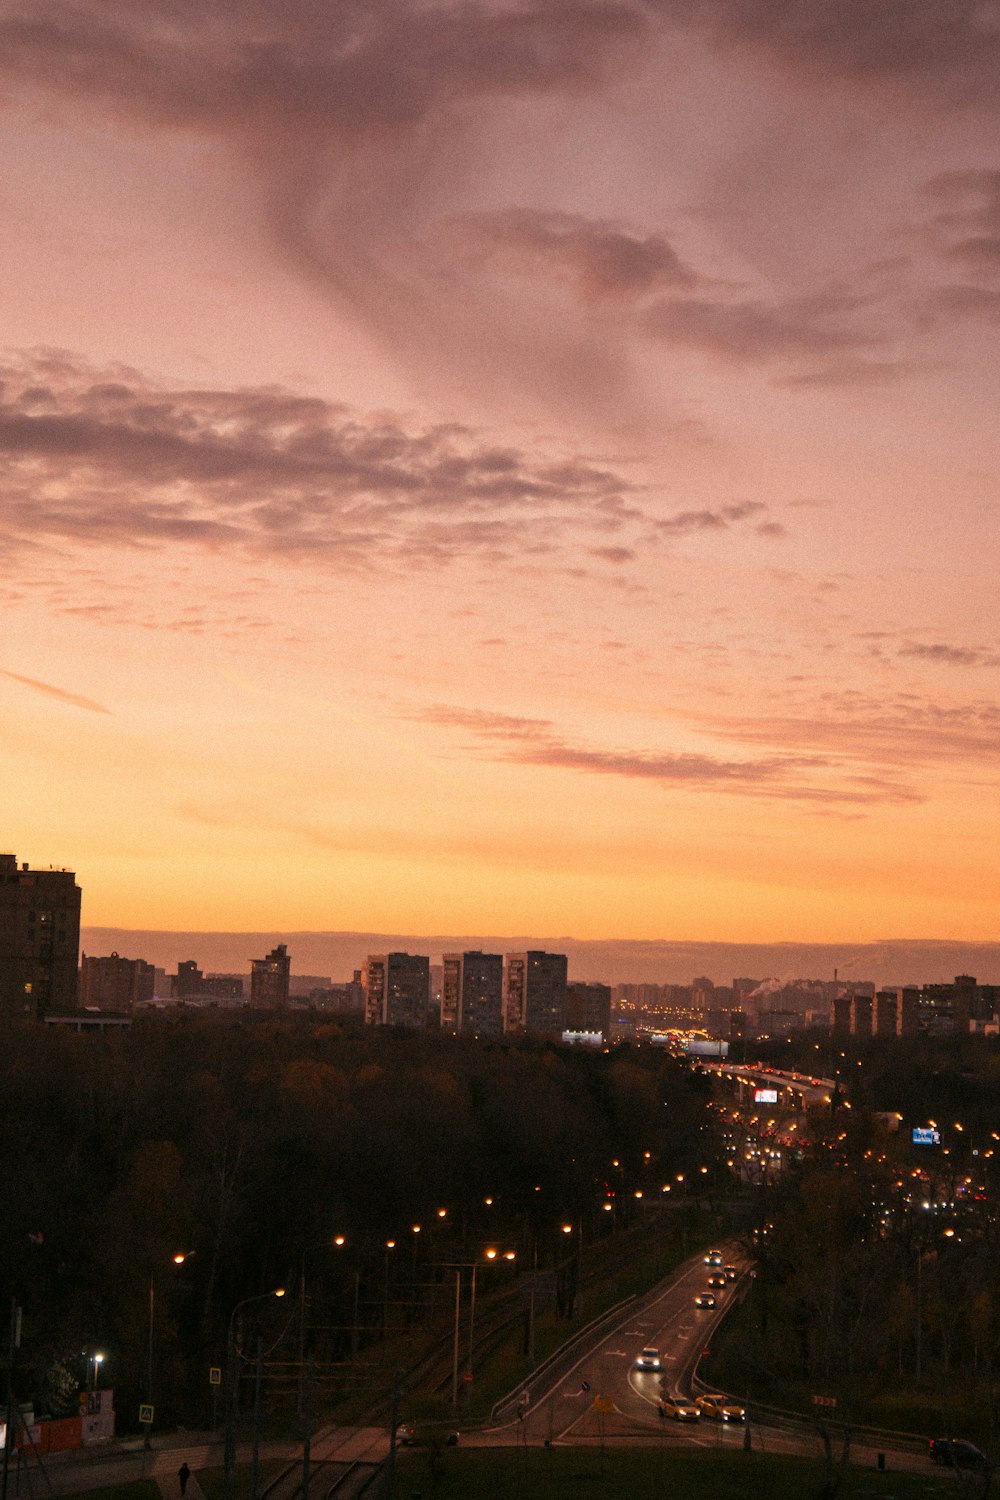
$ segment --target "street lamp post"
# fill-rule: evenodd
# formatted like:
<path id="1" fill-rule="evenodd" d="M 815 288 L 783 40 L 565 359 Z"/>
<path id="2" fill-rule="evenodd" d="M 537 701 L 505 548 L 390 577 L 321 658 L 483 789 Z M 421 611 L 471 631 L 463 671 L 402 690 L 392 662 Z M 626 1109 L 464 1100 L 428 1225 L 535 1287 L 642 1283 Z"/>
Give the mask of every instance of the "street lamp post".
<path id="1" fill-rule="evenodd" d="M 100 1352 L 96 1352 L 90 1357 L 91 1369 L 91 1382 L 90 1386 L 91 1392 L 96 1391 L 99 1365 L 104 1361 L 104 1354 Z"/>
<path id="2" fill-rule="evenodd" d="M 224 1500 L 233 1500 L 235 1461 L 235 1430 L 238 1392 L 237 1367 L 237 1354 L 235 1338 L 236 1320 L 242 1309 L 252 1303 L 284 1296 L 284 1287 L 279 1287 L 269 1292 L 246 1298 L 236 1304 L 231 1312 L 228 1325 L 226 1347 L 226 1416 L 224 1442 L 224 1483 L 223 1488 Z"/>
<path id="3" fill-rule="evenodd" d="M 395 1239 L 389 1239 L 385 1241 L 384 1266 L 384 1288 L 382 1330 L 383 1341 L 387 1338 L 390 1280 L 390 1253 L 395 1247 L 396 1243 Z"/>
<path id="4" fill-rule="evenodd" d="M 148 1329 L 146 1379 L 146 1401 L 152 1408 L 153 1400 L 154 1327 L 155 1317 L 155 1271 L 151 1269 L 149 1278 L 148 1299 Z M 196 1251 L 176 1252 L 171 1258 L 173 1265 L 181 1266 L 195 1255 Z M 145 1422 L 144 1447 L 147 1451 L 151 1448 L 151 1423 Z"/>

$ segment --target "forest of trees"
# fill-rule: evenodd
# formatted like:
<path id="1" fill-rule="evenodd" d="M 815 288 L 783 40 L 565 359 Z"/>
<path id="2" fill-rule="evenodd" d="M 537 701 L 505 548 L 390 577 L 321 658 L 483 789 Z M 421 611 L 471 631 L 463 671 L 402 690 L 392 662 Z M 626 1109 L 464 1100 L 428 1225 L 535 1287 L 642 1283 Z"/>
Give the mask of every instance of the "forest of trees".
<path id="1" fill-rule="evenodd" d="M 782 1176 L 758 1189 L 752 1216 L 757 1271 L 752 1296 L 726 1340 L 726 1374 L 737 1384 L 779 1404 L 805 1402 L 816 1392 L 836 1398 L 839 1421 L 865 1420 L 905 1430 L 939 1429 L 974 1436 L 992 1448 L 1000 1437 L 1000 1052 L 987 1038 L 923 1038 L 833 1050 L 822 1071 L 843 1080 L 843 1092 L 835 1108 L 809 1122 L 812 1145 Z M 772 1062 L 820 1070 L 802 1044 L 769 1050 Z M 940 1131 L 939 1147 L 913 1145 L 911 1127 L 932 1120 Z"/>
<path id="2" fill-rule="evenodd" d="M 151 1286 L 153 1297 L 152 1390 L 164 1419 L 196 1419 L 204 1410 L 205 1370 L 223 1362 L 228 1318 L 240 1300 L 285 1285 L 289 1317 L 303 1271 L 308 1271 L 313 1320 L 335 1325 L 351 1295 L 371 1338 L 390 1276 L 394 1302 L 435 1277 L 438 1264 L 477 1253 L 488 1243 L 516 1248 L 519 1265 L 545 1265 L 565 1249 L 559 1225 L 584 1219 L 587 1236 L 623 1226 L 640 1205 L 634 1194 L 711 1160 L 705 1085 L 680 1062 L 652 1048 L 591 1053 L 528 1042 L 487 1042 L 314 1022 L 184 1017 L 147 1017 L 130 1028 L 91 1037 L 28 1024 L 6 1028 L 0 1050 L 0 1128 L 5 1228 L 0 1241 L 0 1290 L 24 1308 L 24 1337 L 17 1365 L 17 1392 L 42 1414 L 74 1409 L 90 1352 L 105 1351 L 102 1379 L 116 1387 L 118 1409 L 129 1414 L 147 1397 Z M 613 1216 L 599 1211 L 610 1194 L 619 1206 Z"/>

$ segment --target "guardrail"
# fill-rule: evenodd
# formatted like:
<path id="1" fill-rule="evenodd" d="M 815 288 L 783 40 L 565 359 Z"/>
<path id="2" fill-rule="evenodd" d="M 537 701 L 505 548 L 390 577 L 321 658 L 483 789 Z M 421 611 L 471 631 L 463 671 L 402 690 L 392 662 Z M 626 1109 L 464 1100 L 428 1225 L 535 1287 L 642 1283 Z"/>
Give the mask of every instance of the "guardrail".
<path id="1" fill-rule="evenodd" d="M 635 1294 L 631 1295 L 591 1321 L 549 1355 L 526 1379 L 518 1383 L 517 1387 L 495 1403 L 490 1412 L 489 1422 L 494 1425 L 508 1407 L 515 1408 L 523 1393 L 544 1377 L 582 1342 L 599 1330 L 603 1324 L 612 1320 L 637 1301 Z"/>
<path id="2" fill-rule="evenodd" d="M 929 1442 L 927 1435 L 884 1429 L 848 1421 L 852 1439 L 877 1447 L 881 1444 L 899 1447 L 910 1445 L 921 1451 L 925 1451 Z M 783 1408 L 747 1398 L 746 1403 L 749 1419 L 759 1421 L 764 1420 L 776 1425 L 812 1426 L 817 1421 L 815 1414 Z M 718 1389 L 717 1385 L 713 1386 L 705 1382 L 698 1373 L 699 1358 L 692 1371 L 691 1388 L 704 1394 Z M 835 1414 L 828 1414 L 823 1420 L 830 1422 L 843 1422 Z M 734 1396 L 734 1400 L 743 1400 Z"/>

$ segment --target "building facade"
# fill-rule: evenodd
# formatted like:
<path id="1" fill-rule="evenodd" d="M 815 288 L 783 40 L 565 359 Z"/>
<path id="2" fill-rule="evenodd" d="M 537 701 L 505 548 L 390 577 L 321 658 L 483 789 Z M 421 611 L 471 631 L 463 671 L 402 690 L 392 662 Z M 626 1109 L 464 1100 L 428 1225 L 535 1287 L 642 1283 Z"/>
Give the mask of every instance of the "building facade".
<path id="1" fill-rule="evenodd" d="M 469 951 L 444 955 L 441 995 L 441 1025 L 444 1030 L 480 1035 L 499 1035 L 503 1029 L 503 955 Z"/>
<path id="2" fill-rule="evenodd" d="M 364 971 L 365 1019 L 367 1024 L 422 1027 L 427 1024 L 430 996 L 430 962 L 427 956 L 395 952 L 381 955 L 368 955 Z"/>
<path id="3" fill-rule="evenodd" d="M 81 893 L 73 872 L 65 870 L 32 870 L 26 863 L 19 865 L 14 854 L 0 854 L 0 1016 L 44 1018 L 48 1014 L 70 1012 L 77 1007 Z"/>
<path id="4" fill-rule="evenodd" d="M 611 1024 L 611 986 L 599 983 L 572 982 L 567 984 L 564 1023 L 565 1030 L 573 1032 L 600 1032 L 606 1041 L 609 1037 Z"/>
<path id="5" fill-rule="evenodd" d="M 504 1030 L 559 1034 L 563 1031 L 567 985 L 567 956 L 531 949 L 527 952 L 506 954 Z"/>
<path id="6" fill-rule="evenodd" d="M 131 1013 L 137 1003 L 149 1001 L 153 998 L 155 986 L 155 967 L 141 959 L 127 959 L 114 952 L 107 956 L 82 955 L 79 980 L 79 1006 L 84 1009 L 95 1009 L 126 1014 Z"/>
<path id="7" fill-rule="evenodd" d="M 250 1008 L 274 1010 L 288 1008 L 291 961 L 285 944 L 279 944 L 264 958 L 251 960 Z"/>

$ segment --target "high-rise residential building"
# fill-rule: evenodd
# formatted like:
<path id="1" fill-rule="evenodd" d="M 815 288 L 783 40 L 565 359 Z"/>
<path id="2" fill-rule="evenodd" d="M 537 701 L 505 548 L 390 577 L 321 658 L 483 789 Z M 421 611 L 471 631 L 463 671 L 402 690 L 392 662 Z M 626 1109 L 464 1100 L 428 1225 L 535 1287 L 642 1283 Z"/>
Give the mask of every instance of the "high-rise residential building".
<path id="1" fill-rule="evenodd" d="M 877 991 L 873 999 L 872 1012 L 872 1035 L 878 1037 L 897 1036 L 898 996 L 895 989 Z"/>
<path id="2" fill-rule="evenodd" d="M 499 1035 L 503 1029 L 503 955 L 469 951 L 444 955 L 441 995 L 441 1027 L 446 1030 L 482 1035 Z"/>
<path id="3" fill-rule="evenodd" d="M 851 1027 L 851 1015 L 852 997 L 847 994 L 835 996 L 830 1002 L 830 1023 L 834 1036 L 838 1039 L 843 1039 L 850 1035 Z"/>
<path id="4" fill-rule="evenodd" d="M 430 994 L 430 965 L 428 957 L 400 952 L 368 956 L 364 973 L 365 1005 L 365 1019 L 368 1024 L 396 1025 L 421 1028 L 427 1024 Z"/>
<path id="5" fill-rule="evenodd" d="M 115 952 L 107 956 L 82 955 L 79 982 L 79 1005 L 81 1009 L 94 1009 L 124 1013 L 131 1012 L 137 1003 L 148 1001 L 153 998 L 155 982 L 155 967 L 141 959 L 128 959 Z"/>
<path id="6" fill-rule="evenodd" d="M 0 1016 L 43 1018 L 46 1014 L 66 1012 L 77 1008 L 81 893 L 73 872 L 59 869 L 33 870 L 25 863 L 19 867 L 14 854 L 0 854 Z"/>
<path id="7" fill-rule="evenodd" d="M 566 987 L 564 1026 L 567 1031 L 586 1032 L 600 1032 L 606 1040 L 610 1034 L 611 987 L 598 983 L 570 982 Z"/>
<path id="8" fill-rule="evenodd" d="M 291 960 L 285 944 L 279 944 L 264 958 L 251 960 L 251 978 L 250 1001 L 251 1008 L 264 1009 L 283 1009 L 288 1007 Z"/>
<path id="9" fill-rule="evenodd" d="M 856 994 L 851 997 L 850 1010 L 850 1031 L 853 1036 L 865 1038 L 871 1038 L 873 1029 L 873 1018 L 874 996 Z"/>
<path id="10" fill-rule="evenodd" d="M 567 956 L 532 950 L 522 953 L 506 954 L 504 1030 L 559 1034 L 563 1031 L 567 980 Z"/>

